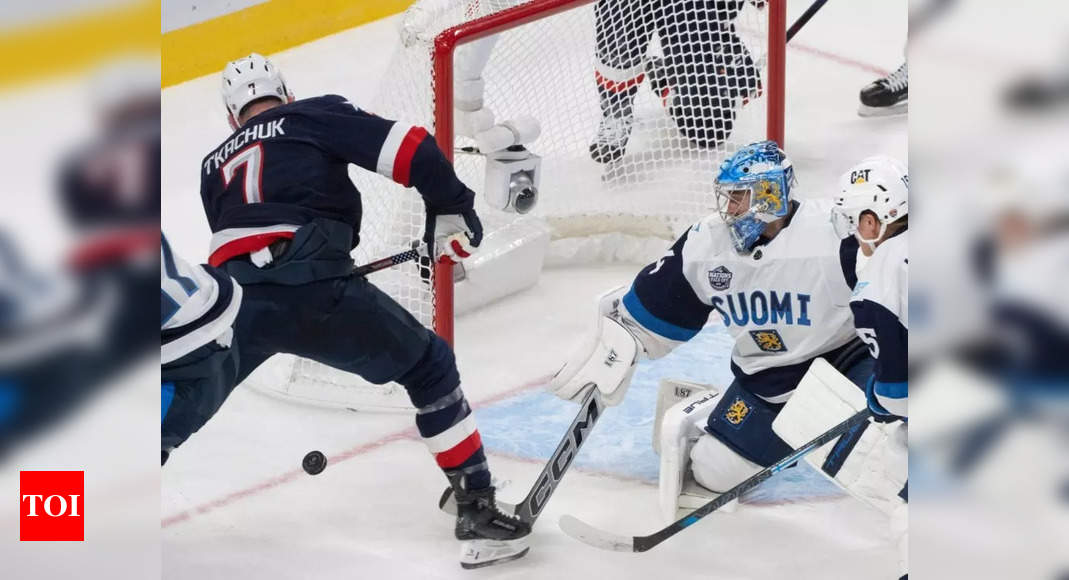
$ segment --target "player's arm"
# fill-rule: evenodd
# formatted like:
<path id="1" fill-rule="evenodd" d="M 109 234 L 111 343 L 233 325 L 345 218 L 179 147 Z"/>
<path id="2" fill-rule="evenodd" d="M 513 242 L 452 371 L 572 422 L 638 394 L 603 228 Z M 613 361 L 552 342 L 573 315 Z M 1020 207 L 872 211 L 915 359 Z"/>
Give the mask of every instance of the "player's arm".
<path id="1" fill-rule="evenodd" d="M 908 332 L 897 316 L 886 307 L 878 302 L 868 299 L 851 302 L 858 336 L 869 345 L 870 351 L 876 360 L 875 370 L 866 387 L 870 408 L 875 416 L 890 419 L 908 416 Z"/>
<path id="2" fill-rule="evenodd" d="M 481 223 L 473 208 L 474 194 L 457 176 L 452 165 L 439 148 L 434 138 L 424 128 L 382 118 L 357 108 L 337 96 L 337 102 L 330 104 L 324 114 L 322 130 L 329 134 L 326 144 L 339 157 L 364 169 L 378 173 L 405 187 L 415 187 L 424 199 L 427 210 L 426 241 L 439 240 L 443 254 L 455 259 L 463 259 L 481 243 L 483 233 Z"/>
<path id="3" fill-rule="evenodd" d="M 659 358 L 696 335 L 706 323 L 712 308 L 700 300 L 684 273 L 683 250 L 688 241 L 689 230 L 669 250 L 662 258 L 642 269 L 629 288 L 619 287 L 601 296 L 598 301 L 598 318 L 595 332 L 552 379 L 549 389 L 561 398 L 579 401 L 584 395 L 592 382 L 600 389 L 606 405 L 615 405 L 622 401 L 639 355 L 642 351 L 650 358 Z"/>

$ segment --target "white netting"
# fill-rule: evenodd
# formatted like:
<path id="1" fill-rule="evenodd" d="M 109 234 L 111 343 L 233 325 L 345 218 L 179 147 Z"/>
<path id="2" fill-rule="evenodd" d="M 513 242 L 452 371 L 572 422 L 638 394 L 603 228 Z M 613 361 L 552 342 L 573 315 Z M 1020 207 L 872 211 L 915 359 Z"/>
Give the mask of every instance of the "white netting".
<path id="1" fill-rule="evenodd" d="M 768 28 L 764 2 L 755 0 L 615 0 L 579 5 L 499 33 L 481 77 L 485 83 L 484 106 L 500 121 L 531 115 L 541 125 L 541 135 L 526 147 L 542 157 L 540 199 L 532 214 L 545 219 L 553 231 L 550 263 L 605 260 L 643 262 L 653 259 L 690 224 L 713 210 L 712 183 L 719 161 L 742 145 L 765 138 L 766 103 L 763 95 Z M 519 4 L 514 0 L 422 0 L 401 17 L 402 45 L 393 57 L 377 99 L 366 107 L 379 115 L 435 130 L 434 37 L 448 28 Z M 363 197 L 364 217 L 357 261 L 361 263 L 400 251 L 421 235 L 424 224 L 423 204 L 417 192 L 355 169 L 351 174 Z M 374 281 L 430 327 L 433 320 L 433 294 L 416 266 L 375 274 Z M 517 216 L 488 208 L 483 199 L 484 157 L 457 152 L 454 159 L 458 176 L 477 193 L 476 207 L 488 232 L 501 228 Z M 602 162 L 594 161 L 591 149 L 603 120 L 632 125 L 625 147 L 614 149 L 623 156 L 610 160 L 612 147 L 598 149 Z M 298 374 L 305 381 L 358 385 L 358 379 L 315 364 L 302 362 Z M 455 67 L 472 67 L 470 47 L 456 56 Z M 459 132 L 455 142 L 438 144 L 449 149 L 475 144 Z M 533 0 L 530 5 L 547 5 L 553 2 Z"/>

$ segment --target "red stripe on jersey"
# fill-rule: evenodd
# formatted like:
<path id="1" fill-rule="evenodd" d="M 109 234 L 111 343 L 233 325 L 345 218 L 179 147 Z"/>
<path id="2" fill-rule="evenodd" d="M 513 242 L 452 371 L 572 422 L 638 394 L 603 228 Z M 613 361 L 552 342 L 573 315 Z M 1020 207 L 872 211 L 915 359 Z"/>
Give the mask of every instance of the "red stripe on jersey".
<path id="1" fill-rule="evenodd" d="M 81 243 L 70 255 L 68 262 L 71 267 L 78 270 L 86 270 L 128 259 L 132 259 L 142 254 L 158 252 L 157 248 L 159 244 L 158 239 L 160 235 L 158 227 L 153 226 L 146 228 L 132 228 L 100 235 Z"/>
<path id="2" fill-rule="evenodd" d="M 214 267 L 218 267 L 230 259 L 240 255 L 253 253 L 266 247 L 276 240 L 283 239 L 291 239 L 295 236 L 293 232 L 271 232 L 241 238 L 225 243 L 213 252 L 209 258 L 209 264 Z"/>
<path id="3" fill-rule="evenodd" d="M 407 132 L 400 145 L 393 166 L 393 180 L 398 183 L 406 187 L 410 186 L 410 177 L 411 163 L 418 147 L 428 135 L 427 131 L 421 127 L 413 127 Z"/>
<path id="4" fill-rule="evenodd" d="M 640 73 L 637 77 L 629 80 L 620 82 L 611 80 L 604 77 L 599 71 L 595 71 L 595 75 L 596 83 L 601 87 L 613 93 L 619 93 L 639 84 L 644 78 L 644 73 Z"/>
<path id="5" fill-rule="evenodd" d="M 482 447 L 480 434 L 477 430 L 459 443 L 448 450 L 434 455 L 439 466 L 446 469 L 456 467 L 462 464 Z"/>

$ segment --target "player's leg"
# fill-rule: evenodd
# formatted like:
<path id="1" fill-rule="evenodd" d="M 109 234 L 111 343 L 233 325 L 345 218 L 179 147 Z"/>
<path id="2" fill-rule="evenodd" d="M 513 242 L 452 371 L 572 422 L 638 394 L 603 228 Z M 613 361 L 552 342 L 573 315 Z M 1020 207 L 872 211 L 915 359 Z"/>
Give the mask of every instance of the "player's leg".
<path id="1" fill-rule="evenodd" d="M 741 387 L 737 381 L 733 381 L 718 401 L 706 423 L 706 434 L 698 439 L 691 451 L 692 470 L 695 480 L 704 487 L 716 493 L 723 493 L 752 475 L 787 456 L 793 449 L 772 432 L 771 424 L 783 405 L 770 403 Z"/>
<path id="2" fill-rule="evenodd" d="M 530 531 L 529 526 L 496 510 L 489 468 L 471 408 L 463 392 L 452 349 L 439 337 L 421 325 L 408 311 L 361 276 L 318 283 L 317 293 L 322 293 L 328 283 L 332 297 L 320 297 L 318 304 L 328 305 L 315 317 L 315 323 L 299 331 L 300 339 L 289 351 L 318 361 L 338 369 L 354 373 L 373 383 L 379 384 L 394 381 L 404 386 L 417 412 L 415 419 L 418 431 L 455 491 L 458 505 L 456 537 L 465 542 L 466 553 L 461 562 L 468 568 L 523 556 L 527 549 L 523 539 Z"/>
<path id="3" fill-rule="evenodd" d="M 605 163 L 618 159 L 624 154 L 634 122 L 633 101 L 644 76 L 644 60 L 653 27 L 652 20 L 661 2 L 648 0 L 599 0 L 595 7 L 595 26 L 596 48 L 595 77 L 602 116 L 597 135 L 590 146 L 591 157 L 597 162 Z"/>
<path id="4" fill-rule="evenodd" d="M 760 95 L 760 73 L 747 48 L 735 30 L 734 21 L 742 7 L 742 2 L 716 2 L 695 1 L 668 3 L 657 28 L 665 54 L 665 58 L 650 60 L 649 73 L 652 88 L 660 95 L 667 110 L 683 134 L 695 145 L 705 148 L 715 147 L 731 136 L 738 110 L 750 100 Z"/>
<path id="5" fill-rule="evenodd" d="M 237 384 L 239 361 L 239 350 L 236 342 L 226 343 L 230 337 L 209 343 L 170 363 L 161 366 L 161 464 L 166 463 L 170 453 L 204 425 L 219 409 Z"/>

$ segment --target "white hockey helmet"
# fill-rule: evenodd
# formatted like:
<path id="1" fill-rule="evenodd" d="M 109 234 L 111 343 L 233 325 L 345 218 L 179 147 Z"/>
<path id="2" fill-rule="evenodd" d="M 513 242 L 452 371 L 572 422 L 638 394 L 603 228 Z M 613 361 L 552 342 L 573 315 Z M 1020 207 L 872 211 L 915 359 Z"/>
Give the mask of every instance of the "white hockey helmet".
<path id="1" fill-rule="evenodd" d="M 267 97 L 274 97 L 284 102 L 292 101 L 292 95 L 287 87 L 280 71 L 275 65 L 258 53 L 253 53 L 248 56 L 228 63 L 222 72 L 221 92 L 232 123 L 236 125 L 243 108 L 252 101 Z"/>
<path id="2" fill-rule="evenodd" d="M 833 199 L 832 220 L 838 235 L 842 238 L 853 234 L 860 242 L 872 246 L 885 235 L 887 226 L 905 217 L 908 213 L 909 180 L 907 167 L 897 160 L 883 155 L 867 158 L 855 165 L 840 177 L 839 192 Z M 872 212 L 880 225 L 878 234 L 872 239 L 863 238 L 858 231 L 860 216 L 867 211 Z"/>

